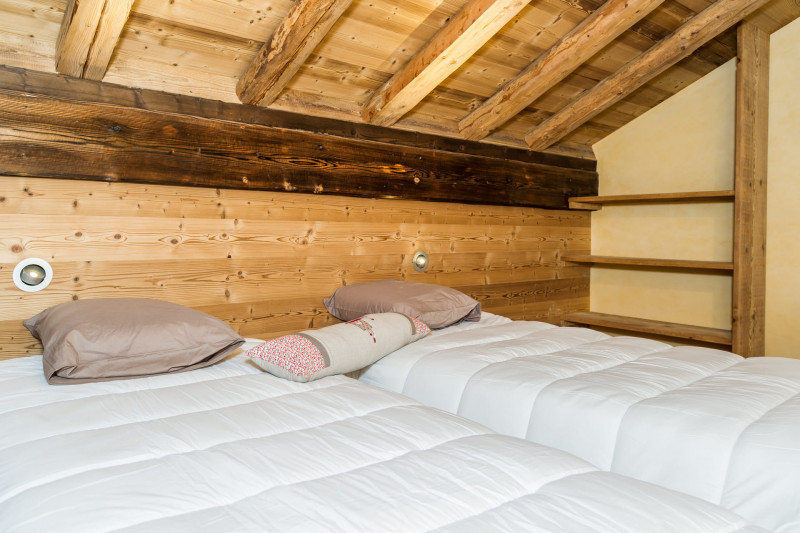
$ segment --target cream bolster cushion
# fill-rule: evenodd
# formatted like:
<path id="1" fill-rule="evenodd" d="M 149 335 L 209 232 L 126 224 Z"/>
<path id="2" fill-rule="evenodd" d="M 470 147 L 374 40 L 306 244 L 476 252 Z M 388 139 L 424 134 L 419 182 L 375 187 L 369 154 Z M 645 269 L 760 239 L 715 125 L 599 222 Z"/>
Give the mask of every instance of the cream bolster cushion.
<path id="1" fill-rule="evenodd" d="M 351 372 L 365 367 L 394 351 L 429 334 L 431 329 L 421 321 L 399 313 L 378 313 L 366 315 L 352 321 L 314 330 L 308 330 L 295 334 L 286 335 L 266 342 L 248 350 L 245 354 L 259 366 L 271 374 L 291 381 L 306 382 L 332 375 Z"/>
<path id="2" fill-rule="evenodd" d="M 394 280 L 382 280 L 373 282 L 361 283 L 345 286 L 336 290 L 332 296 L 324 300 L 324 304 L 332 315 L 342 320 L 351 320 L 368 313 L 393 312 L 403 313 L 418 319 L 434 329 L 439 329 L 460 321 L 480 321 L 481 305 L 478 301 L 455 289 L 438 285 Z"/>
<path id="3" fill-rule="evenodd" d="M 22 323 L 43 345 L 43 369 L 47 381 L 52 384 L 81 383 L 135 378 L 197 369 L 217 362 L 244 343 L 243 339 L 224 322 L 203 312 L 165 301 L 139 298 L 105 298 L 73 301 L 53 306 Z"/>

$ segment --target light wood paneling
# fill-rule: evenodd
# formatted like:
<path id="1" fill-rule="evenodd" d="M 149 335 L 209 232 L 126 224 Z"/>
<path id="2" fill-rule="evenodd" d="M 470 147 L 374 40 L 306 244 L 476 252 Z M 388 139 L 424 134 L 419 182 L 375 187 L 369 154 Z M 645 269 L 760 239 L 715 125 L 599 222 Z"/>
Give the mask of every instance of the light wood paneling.
<path id="1" fill-rule="evenodd" d="M 5 176 L 0 194 L 0 329 L 0 359 L 39 352 L 41 348 L 22 326 L 22 321 L 49 306 L 75 299 L 105 297 L 154 297 L 194 307 L 224 319 L 243 335 L 264 338 L 334 323 L 321 301 L 341 285 L 389 278 L 442 284 L 459 288 L 481 300 L 485 309 L 515 318 L 559 322 L 566 313 L 588 309 L 588 268 L 561 261 L 565 253 L 586 253 L 590 248 L 589 213 L 542 209 L 302 195 L 283 193 L 17 177 Z M 43 257 L 52 263 L 55 274 L 53 283 L 41 293 L 24 293 L 13 286 L 10 275 L 15 264 L 25 257 Z M 411 254 L 421 248 L 431 254 L 431 270 L 417 274 L 410 265 Z"/>

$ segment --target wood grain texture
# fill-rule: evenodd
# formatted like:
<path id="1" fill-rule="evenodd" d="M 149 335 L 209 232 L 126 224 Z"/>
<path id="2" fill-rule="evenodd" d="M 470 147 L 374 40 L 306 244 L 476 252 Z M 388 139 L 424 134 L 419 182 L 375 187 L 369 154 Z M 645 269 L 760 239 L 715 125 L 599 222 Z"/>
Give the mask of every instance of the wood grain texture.
<path id="1" fill-rule="evenodd" d="M 482 139 L 497 127 L 507 122 L 564 79 L 579 66 L 662 3 L 664 0 L 608 0 L 527 67 L 518 75 L 460 121 L 459 130 L 465 138 L 473 140 Z"/>
<path id="2" fill-rule="evenodd" d="M 148 111 L 142 109 L 61 99 L 0 90 L 0 121 L 5 125 L 0 132 L 0 174 L 204 186 L 387 198 L 566 208 L 568 196 L 596 192 L 596 174 L 587 171 L 422 148 L 411 147 L 263 126 Z"/>
<path id="3" fill-rule="evenodd" d="M 605 256 L 591 255 L 570 255 L 562 256 L 563 261 L 578 263 L 621 265 L 662 268 L 675 269 L 673 268 L 700 270 L 712 270 L 733 271 L 733 263 L 720 261 L 686 260 L 674 259 L 631 257 Z"/>
<path id="4" fill-rule="evenodd" d="M 549 165 L 592 172 L 596 171 L 596 162 L 590 160 L 503 146 L 406 131 L 269 109 L 152 90 L 131 88 L 115 84 L 72 78 L 54 74 L 5 66 L 0 66 L 0 88 L 15 91 L 31 92 L 42 95 L 99 103 L 118 105 L 152 111 L 175 113 L 213 119 L 304 131 L 326 135 L 412 147 L 423 148 L 544 165 Z"/>
<path id="5" fill-rule="evenodd" d="M 675 32 L 599 83 L 557 113 L 529 131 L 524 138 L 530 149 L 542 150 L 556 143 L 588 120 L 622 99 L 693 52 L 714 37 L 766 4 L 768 0 L 719 0 L 681 26 Z"/>
<path id="6" fill-rule="evenodd" d="M 268 338 L 336 322 L 322 306 L 322 299 L 344 284 L 384 279 L 402 279 L 457 287 L 482 302 L 484 309 L 515 318 L 559 322 L 566 313 L 588 309 L 588 267 L 566 264 L 558 258 L 566 252 L 585 253 L 590 249 L 589 213 L 529 208 L 300 195 L 289 193 L 2 176 L 0 198 L 0 292 L 0 359 L 40 352 L 41 348 L 20 323 L 48 306 L 76 299 L 107 297 L 148 297 L 167 300 L 202 310 L 229 322 L 242 336 Z M 54 267 L 54 281 L 41 293 L 22 293 L 11 284 L 10 273 L 17 261 L 27 257 L 45 257 Z M 430 252 L 431 267 L 426 273 L 415 272 L 409 261 L 418 248 Z"/>
<path id="7" fill-rule="evenodd" d="M 353 0 L 297 0 L 270 38 L 264 45 L 245 73 L 240 78 L 237 84 L 236 91 L 241 101 L 247 104 L 268 106 L 275 100 L 337 21 L 350 5 Z"/>
<path id="8" fill-rule="evenodd" d="M 420 102 L 437 86 L 467 61 L 528 4 L 529 0 L 470 0 L 435 36 L 396 73 L 374 93 L 362 109 L 363 121 L 390 127 Z"/>
<path id="9" fill-rule="evenodd" d="M 295 4 L 295 0 L 136 0 L 103 79 L 131 87 L 182 94 L 184 103 L 198 97 L 239 104 L 236 84 L 255 58 L 265 38 L 273 34 Z M 352 3 L 270 107 L 277 110 L 309 114 L 308 123 L 336 118 L 360 123 L 360 111 L 370 95 L 397 73 L 470 0 L 374 0 Z M 449 136 L 452 144 L 459 145 L 459 121 L 498 90 L 604 3 L 600 0 L 539 0 L 529 3 L 488 42 L 395 124 L 396 132 Z M 710 0 L 683 2 L 668 0 L 598 52 L 537 101 L 485 138 L 484 142 L 512 148 L 525 148 L 524 134 L 665 37 L 710 4 Z M 725 31 L 670 68 L 592 119 L 547 151 L 592 159 L 591 145 L 737 55 L 735 29 Z M 54 70 L 56 42 L 67 0 L 6 0 L 0 3 L 0 64 L 50 71 Z M 770 32 L 798 17 L 800 6 L 795 0 L 771 0 L 753 16 Z"/>
<path id="10" fill-rule="evenodd" d="M 569 205 L 571 209 L 592 210 L 601 210 L 603 205 L 612 204 L 643 204 L 676 203 L 722 201 L 733 201 L 735 194 L 733 190 L 724 190 L 722 191 L 699 191 L 667 193 L 633 194 L 584 197 L 574 197 L 569 199 Z"/>
<path id="11" fill-rule="evenodd" d="M 134 0 L 68 0 L 56 45 L 55 62 L 56 70 L 65 75 L 96 80 L 103 79 L 124 26 L 128 19 Z"/>
<path id="12" fill-rule="evenodd" d="M 744 22 L 738 27 L 739 57 L 736 81 L 736 107 L 734 185 L 736 193 L 734 204 L 734 271 L 732 300 L 733 352 L 747 357 L 765 355 L 766 238 L 768 122 L 769 102 L 769 35 L 755 23 Z"/>
<path id="13" fill-rule="evenodd" d="M 566 315 L 564 321 L 565 325 L 577 324 L 609 328 L 619 330 L 671 337 L 687 339 L 702 342 L 729 346 L 731 342 L 731 332 L 727 330 L 646 319 L 594 312 L 578 312 Z"/>

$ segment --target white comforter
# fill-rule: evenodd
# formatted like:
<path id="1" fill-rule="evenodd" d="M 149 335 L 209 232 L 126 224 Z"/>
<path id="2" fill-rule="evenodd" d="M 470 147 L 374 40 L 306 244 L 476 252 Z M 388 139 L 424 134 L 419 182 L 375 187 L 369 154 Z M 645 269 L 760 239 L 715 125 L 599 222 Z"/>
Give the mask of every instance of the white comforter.
<path id="1" fill-rule="evenodd" d="M 756 531 L 737 516 L 707 502 L 598 470 L 570 455 L 518 439 L 496 435 L 477 424 L 341 376 L 303 384 L 273 378 L 238 357 L 207 369 L 153 378 L 82 385 L 48 386 L 43 379 L 40 358 L 35 357 L 0 363 L 0 532 L 68 532 L 123 531 L 127 532 L 386 531 L 503 531 L 713 532 Z"/>
<path id="2" fill-rule="evenodd" d="M 441 330 L 384 358 L 365 372 L 360 379 L 481 423 L 501 433 L 521 437 L 577 455 L 598 467 L 691 494 L 729 508 L 763 527 L 784 532 L 800 530 L 800 361 L 781 358 L 757 358 L 745 360 L 728 352 L 692 347 L 672 347 L 663 343 L 631 337 L 611 337 L 585 328 L 562 328 L 538 322 L 517 322 L 491 315 L 478 324 L 464 324 Z"/>

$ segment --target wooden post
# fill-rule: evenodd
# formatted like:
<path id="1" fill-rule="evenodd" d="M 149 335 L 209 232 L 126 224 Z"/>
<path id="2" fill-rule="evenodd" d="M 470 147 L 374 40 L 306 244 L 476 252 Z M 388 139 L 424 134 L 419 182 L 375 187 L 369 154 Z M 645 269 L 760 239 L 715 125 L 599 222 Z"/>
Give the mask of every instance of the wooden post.
<path id="1" fill-rule="evenodd" d="M 765 355 L 766 209 L 769 87 L 769 35 L 756 24 L 745 21 L 738 26 L 738 63 L 736 81 L 735 170 L 734 233 L 734 261 L 732 319 L 733 352 L 746 357 Z"/>

